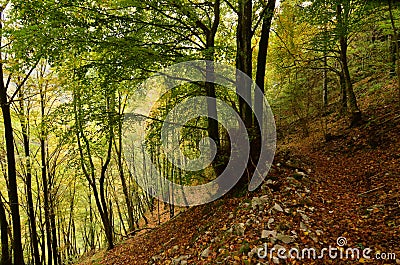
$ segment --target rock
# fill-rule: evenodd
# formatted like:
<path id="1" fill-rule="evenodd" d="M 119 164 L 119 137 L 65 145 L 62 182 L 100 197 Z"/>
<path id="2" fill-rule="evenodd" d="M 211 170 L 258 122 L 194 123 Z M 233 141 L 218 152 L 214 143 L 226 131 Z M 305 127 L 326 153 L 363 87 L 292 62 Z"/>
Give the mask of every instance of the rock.
<path id="1" fill-rule="evenodd" d="M 275 203 L 273 207 L 272 206 L 271 210 L 275 210 L 279 212 L 283 212 L 283 210 L 281 206 L 279 204 Z"/>
<path id="2" fill-rule="evenodd" d="M 158 260 L 162 260 L 162 257 L 159 255 L 154 255 L 156 256 L 152 256 L 151 259 L 155 262 L 160 261 Z"/>
<path id="3" fill-rule="evenodd" d="M 280 262 L 280 261 L 278 257 L 273 257 L 272 260 L 274 264 L 279 264 Z"/>
<path id="4" fill-rule="evenodd" d="M 316 235 L 312 234 L 310 234 L 310 238 L 316 243 L 318 242 L 318 237 Z"/>
<path id="5" fill-rule="evenodd" d="M 228 218 L 229 219 L 233 219 L 234 217 L 233 213 L 231 213 Z"/>
<path id="6" fill-rule="evenodd" d="M 179 249 L 179 245 L 175 245 L 172 249 L 174 251 L 180 250 Z"/>
<path id="7" fill-rule="evenodd" d="M 271 224 L 275 221 L 274 218 L 269 218 L 268 223 L 267 221 L 267 226 L 270 230 L 271 228 Z"/>
<path id="8" fill-rule="evenodd" d="M 203 258 L 207 258 L 208 257 L 210 253 L 210 249 L 208 248 L 207 248 L 203 250 L 201 254 L 202 259 Z"/>
<path id="9" fill-rule="evenodd" d="M 270 196 L 266 195 L 259 197 L 253 197 L 251 203 L 253 211 L 258 209 L 262 211 L 264 210 L 265 203 L 266 204 L 267 204 L 271 202 L 271 200 Z"/>
<path id="10" fill-rule="evenodd" d="M 307 222 L 309 221 L 309 217 L 306 215 L 302 213 L 301 212 L 301 216 L 304 221 Z"/>
<path id="11" fill-rule="evenodd" d="M 220 241 L 220 238 L 218 236 L 216 237 L 212 239 L 211 238 L 211 243 L 218 242 Z"/>
<path id="12" fill-rule="evenodd" d="M 265 184 L 267 185 L 271 185 L 275 182 L 273 180 L 269 179 L 265 181 Z"/>
<path id="13" fill-rule="evenodd" d="M 292 177 L 287 177 L 286 180 L 289 184 L 290 185 L 296 187 L 300 187 L 301 185 L 301 184 L 296 178 Z M 292 188 L 290 187 L 286 187 L 290 189 Z"/>
<path id="14" fill-rule="evenodd" d="M 251 219 L 247 219 L 245 224 L 247 225 L 245 226 L 250 226 L 252 222 L 252 220 Z"/>
<path id="15" fill-rule="evenodd" d="M 190 257 L 187 255 L 183 255 L 177 258 L 173 258 L 172 260 L 172 264 L 175 265 L 183 265 L 187 264 L 187 259 Z"/>
<path id="16" fill-rule="evenodd" d="M 307 226 L 302 222 L 300 222 L 300 230 L 305 231 L 307 231 Z"/>
<path id="17" fill-rule="evenodd" d="M 259 197 L 253 197 L 251 203 L 253 210 L 257 210 L 257 207 L 258 209 L 261 205 L 262 207 L 262 202 Z"/>
<path id="18" fill-rule="evenodd" d="M 280 240 L 281 241 L 286 244 L 288 244 L 294 242 L 295 240 L 293 236 L 283 235 L 285 234 L 277 234 L 276 239 Z"/>
<path id="19" fill-rule="evenodd" d="M 261 238 L 264 239 L 272 237 L 272 238 L 276 238 L 277 234 L 277 232 L 273 230 L 263 230 L 261 234 Z"/>
<path id="20" fill-rule="evenodd" d="M 234 234 L 239 236 L 243 236 L 245 231 L 245 224 L 243 223 L 238 223 L 240 224 L 236 224 L 232 226 L 232 230 Z"/>
<path id="21" fill-rule="evenodd" d="M 293 174 L 293 178 L 297 180 L 301 180 L 306 177 L 308 176 L 303 172 L 299 171 L 298 171 Z"/>

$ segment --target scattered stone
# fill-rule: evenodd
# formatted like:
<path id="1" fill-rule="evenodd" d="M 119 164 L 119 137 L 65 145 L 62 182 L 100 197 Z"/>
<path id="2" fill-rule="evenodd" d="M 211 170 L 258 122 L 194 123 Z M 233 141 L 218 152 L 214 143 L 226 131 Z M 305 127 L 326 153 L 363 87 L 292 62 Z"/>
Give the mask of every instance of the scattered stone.
<path id="1" fill-rule="evenodd" d="M 316 243 L 318 242 L 318 237 L 316 235 L 312 234 L 310 234 L 310 238 Z"/>
<path id="2" fill-rule="evenodd" d="M 275 221 L 274 218 L 269 218 L 268 223 L 267 221 L 267 226 L 270 230 L 271 228 L 271 224 Z"/>
<path id="3" fill-rule="evenodd" d="M 273 207 L 272 206 L 271 210 L 275 210 L 279 212 L 283 212 L 283 210 L 281 206 L 279 204 L 275 203 Z"/>
<path id="4" fill-rule="evenodd" d="M 159 255 L 154 255 L 156 256 L 152 256 L 151 259 L 155 262 L 156 262 L 162 259 L 163 258 Z"/>
<path id="5" fill-rule="evenodd" d="M 232 231 L 235 235 L 239 236 L 243 236 L 245 231 L 245 225 L 244 223 L 240 223 L 238 224 L 234 224 L 232 227 Z"/>
<path id="6" fill-rule="evenodd" d="M 277 234 L 276 239 L 280 240 L 281 241 L 286 244 L 288 244 L 294 242 L 295 240 L 293 236 L 283 235 L 285 234 Z"/>
<path id="7" fill-rule="evenodd" d="M 190 257 L 187 255 L 183 255 L 177 258 L 173 258 L 172 260 L 172 264 L 175 265 L 186 265 L 187 263 L 187 259 Z"/>
<path id="8" fill-rule="evenodd" d="M 252 199 L 251 206 L 252 204 L 252 209 L 255 210 L 259 209 L 261 211 L 265 210 L 264 209 L 265 204 L 267 204 L 271 202 L 271 200 L 270 196 L 266 195 L 259 197 L 253 197 Z"/>
<path id="9" fill-rule="evenodd" d="M 246 226 L 250 226 L 252 222 L 252 220 L 251 219 L 247 219 L 246 224 L 245 222 Z"/>
<path id="10" fill-rule="evenodd" d="M 263 230 L 261 234 L 261 238 L 264 239 L 272 237 L 272 238 L 276 238 L 277 234 L 277 232 L 273 230 Z"/>
<path id="11" fill-rule="evenodd" d="M 306 215 L 302 213 L 300 213 L 302 218 L 305 222 L 308 222 L 309 221 L 309 217 Z"/>
<path id="12" fill-rule="evenodd" d="M 273 180 L 269 179 L 267 180 L 266 180 L 265 184 L 267 185 L 271 185 L 275 182 Z"/>
<path id="13" fill-rule="evenodd" d="M 218 236 L 216 237 L 212 239 L 211 238 L 211 243 L 218 242 L 220 241 L 220 238 Z"/>
<path id="14" fill-rule="evenodd" d="M 233 219 L 234 217 L 233 213 L 231 213 L 228 218 L 229 219 Z"/>
<path id="15" fill-rule="evenodd" d="M 299 171 L 295 170 L 297 171 L 293 174 L 293 178 L 297 180 L 301 180 L 306 177 L 308 176 L 304 173 L 305 172 Z"/>
<path id="16" fill-rule="evenodd" d="M 210 253 L 210 249 L 208 248 L 207 248 L 203 250 L 201 254 L 202 259 L 203 258 L 207 258 L 208 257 Z"/>

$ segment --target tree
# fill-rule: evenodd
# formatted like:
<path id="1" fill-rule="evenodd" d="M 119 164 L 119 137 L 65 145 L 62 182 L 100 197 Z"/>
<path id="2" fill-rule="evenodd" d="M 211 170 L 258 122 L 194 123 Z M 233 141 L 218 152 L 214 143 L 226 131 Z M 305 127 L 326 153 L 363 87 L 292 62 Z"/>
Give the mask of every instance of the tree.
<path id="1" fill-rule="evenodd" d="M 337 41 L 339 49 L 338 48 L 339 60 L 343 74 L 344 82 L 346 86 L 346 95 L 350 110 L 350 125 L 353 126 L 358 124 L 361 122 L 362 118 L 361 112 L 358 106 L 357 99 L 353 87 L 352 80 L 349 68 L 348 57 L 348 48 L 352 36 L 364 21 L 367 14 L 366 9 L 366 3 L 363 1 L 354 0 L 350 1 L 345 0 L 341 1 L 327 1 L 313 0 L 307 8 L 308 16 L 307 16 L 314 25 L 318 25 L 323 29 L 325 34 L 329 34 L 331 36 L 327 40 L 332 43 L 325 47 L 330 47 Z M 326 25 L 330 25 L 328 29 Z"/>

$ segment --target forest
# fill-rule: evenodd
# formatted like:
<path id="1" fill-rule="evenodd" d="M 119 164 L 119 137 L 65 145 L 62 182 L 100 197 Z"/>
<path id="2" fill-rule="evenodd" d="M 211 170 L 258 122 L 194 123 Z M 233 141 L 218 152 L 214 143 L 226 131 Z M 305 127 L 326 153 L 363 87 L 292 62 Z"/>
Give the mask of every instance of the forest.
<path id="1" fill-rule="evenodd" d="M 369 1 L 359 0 L 77 0 L 0 0 L 0 133 L 0 237 L 1 244 L 0 265 L 42 264 L 46 265 L 71 264 L 353 264 L 354 260 L 361 263 L 386 264 L 376 256 L 386 252 L 386 262 L 400 263 L 400 168 L 400 2 L 395 0 Z M 257 250 L 264 245 L 269 247 L 338 245 L 342 255 L 347 248 L 374 249 L 375 262 L 360 256 L 337 260 L 262 258 Z"/>

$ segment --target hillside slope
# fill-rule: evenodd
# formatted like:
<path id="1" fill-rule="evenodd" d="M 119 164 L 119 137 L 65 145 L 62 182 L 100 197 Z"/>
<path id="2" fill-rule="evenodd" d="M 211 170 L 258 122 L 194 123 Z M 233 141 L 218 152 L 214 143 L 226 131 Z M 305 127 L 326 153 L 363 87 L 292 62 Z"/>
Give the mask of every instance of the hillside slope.
<path id="1" fill-rule="evenodd" d="M 336 264 L 349 264 L 371 262 L 371 264 L 400 264 L 400 112 L 392 97 L 376 94 L 363 98 L 362 105 L 365 123 L 358 128 L 348 128 L 344 120 L 337 118 L 334 113 L 328 117 L 331 136 L 327 143 L 316 127 L 308 139 L 293 136 L 289 144 L 281 145 L 270 173 L 259 191 L 234 198 L 224 198 L 206 205 L 191 208 L 166 223 L 143 234 L 130 238 L 102 257 L 92 258 L 84 263 L 112 265 L 125 264 Z M 347 257 L 342 259 L 330 257 L 326 252 L 322 259 L 281 259 L 277 257 L 277 249 L 282 248 L 288 251 L 292 248 L 303 249 L 313 248 L 319 251 L 328 247 L 339 248 L 336 255 Z M 387 254 L 385 260 L 369 260 L 359 256 L 345 256 L 347 248 L 356 248 L 362 251 L 369 247 L 372 251 L 370 257 Z M 269 251 L 274 248 L 273 257 L 259 258 L 258 250 L 266 247 Z M 387 96 L 395 92 L 388 89 Z"/>

